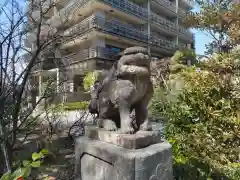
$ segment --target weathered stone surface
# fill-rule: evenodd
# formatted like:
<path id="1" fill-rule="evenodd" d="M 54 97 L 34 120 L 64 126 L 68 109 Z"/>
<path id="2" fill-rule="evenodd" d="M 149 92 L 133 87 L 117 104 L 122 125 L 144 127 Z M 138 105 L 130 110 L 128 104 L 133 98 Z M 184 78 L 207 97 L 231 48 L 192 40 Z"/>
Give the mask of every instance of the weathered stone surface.
<path id="1" fill-rule="evenodd" d="M 135 134 L 120 134 L 122 133 L 108 131 L 102 128 L 98 128 L 93 126 L 89 126 L 85 127 L 85 136 L 91 139 L 99 140 L 105 142 L 117 145 L 123 147 L 127 149 L 138 149 L 146 147 L 153 144 L 158 143 L 161 141 L 161 136 L 159 136 L 159 132 L 155 131 L 139 131 Z"/>
<path id="2" fill-rule="evenodd" d="M 90 91 L 91 99 L 88 107 L 90 112 L 98 114 L 98 118 L 97 123 L 98 127 L 100 127 L 110 131 L 120 130 L 123 134 L 131 134 L 135 133 L 140 130 L 145 131 L 150 131 L 151 129 L 150 122 L 148 118 L 148 105 L 153 95 L 153 85 L 151 81 L 150 60 L 147 48 L 141 47 L 130 47 L 125 50 L 123 55 L 112 67 L 106 75 L 101 82 L 97 81 L 96 80 Z M 133 127 L 133 120 L 131 117 L 131 112 L 135 111 L 136 116 L 135 120 L 136 122 Z"/>
<path id="3" fill-rule="evenodd" d="M 151 145 L 145 148 L 133 150 L 124 148 L 108 143 L 97 140 L 90 139 L 86 137 L 81 137 L 76 140 L 75 153 L 76 162 L 75 165 L 75 180 L 172 180 L 172 160 L 171 145 L 167 142 L 162 142 L 157 144 Z"/>

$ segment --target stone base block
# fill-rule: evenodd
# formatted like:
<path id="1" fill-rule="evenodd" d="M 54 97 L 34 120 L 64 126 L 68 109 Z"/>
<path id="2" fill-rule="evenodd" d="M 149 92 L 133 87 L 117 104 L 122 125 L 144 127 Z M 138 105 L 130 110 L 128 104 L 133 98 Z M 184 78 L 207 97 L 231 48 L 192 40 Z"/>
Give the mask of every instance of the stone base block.
<path id="1" fill-rule="evenodd" d="M 172 158 L 171 145 L 167 142 L 163 142 L 151 145 L 145 148 L 132 150 L 133 149 L 128 149 L 109 143 L 84 137 L 79 137 L 81 138 L 76 139 L 75 148 L 75 156 L 76 160 L 75 169 L 75 180 L 172 180 Z"/>
<path id="2" fill-rule="evenodd" d="M 127 149 L 138 149 L 146 147 L 150 145 L 158 143 L 161 141 L 161 137 L 157 131 L 139 131 L 135 134 L 121 134 L 117 132 L 114 132 L 108 131 L 102 128 L 98 128 L 94 126 L 86 126 L 85 129 L 85 136 L 91 139 L 99 140 L 105 142 L 117 145 L 121 147 L 123 147 Z"/>

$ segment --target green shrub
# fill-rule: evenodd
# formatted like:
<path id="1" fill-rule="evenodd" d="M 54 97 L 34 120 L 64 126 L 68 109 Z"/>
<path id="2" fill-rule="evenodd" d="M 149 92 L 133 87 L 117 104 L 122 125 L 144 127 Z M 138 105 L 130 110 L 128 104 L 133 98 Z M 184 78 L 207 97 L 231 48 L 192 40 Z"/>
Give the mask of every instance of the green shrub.
<path id="1" fill-rule="evenodd" d="M 179 51 L 175 52 L 174 56 L 172 58 L 172 62 L 182 64 L 187 65 L 187 60 L 190 60 L 191 62 L 191 64 L 195 64 L 196 62 L 196 54 L 193 50 L 186 48 L 183 49 Z"/>
<path id="2" fill-rule="evenodd" d="M 93 84 L 98 78 L 99 76 L 99 72 L 95 71 L 91 72 L 88 72 L 84 78 L 83 83 L 84 81 L 83 85 L 84 83 L 84 88 L 87 92 Z"/>
<path id="3" fill-rule="evenodd" d="M 48 81 L 43 82 L 42 84 L 41 95 L 47 97 L 49 97 L 53 96 L 54 92 L 55 94 L 57 84 L 56 83 L 50 76 L 47 80 Z"/>
<path id="4" fill-rule="evenodd" d="M 224 54 L 201 64 L 201 70 L 195 67 L 189 67 L 182 70 L 176 75 L 183 78 L 184 85 L 173 101 L 171 97 L 172 91 L 165 92 L 165 97 L 159 97 L 157 90 L 155 94 L 152 103 L 152 110 L 156 115 L 159 111 L 161 116 L 165 116 L 168 120 L 165 130 L 165 136 L 173 146 L 174 164 L 174 174 L 176 179 L 219 179 L 223 178 L 233 180 L 240 179 L 240 152 L 240 84 L 240 77 L 235 73 L 238 62 L 235 56 Z"/>
<path id="5" fill-rule="evenodd" d="M 82 101 L 84 102 L 77 102 L 67 103 L 63 104 L 62 109 L 64 111 L 69 111 L 82 110 L 86 110 L 88 106 L 88 102 L 86 101 Z"/>
<path id="6" fill-rule="evenodd" d="M 14 180 L 23 179 L 29 177 L 33 168 L 39 168 L 43 162 L 44 158 L 48 155 L 48 150 L 45 150 L 45 149 L 37 153 L 33 153 L 32 155 L 32 159 L 30 160 L 26 160 L 20 163 L 16 164 L 13 172 L 8 172 L 3 175 L 0 179 L 1 180 Z"/>

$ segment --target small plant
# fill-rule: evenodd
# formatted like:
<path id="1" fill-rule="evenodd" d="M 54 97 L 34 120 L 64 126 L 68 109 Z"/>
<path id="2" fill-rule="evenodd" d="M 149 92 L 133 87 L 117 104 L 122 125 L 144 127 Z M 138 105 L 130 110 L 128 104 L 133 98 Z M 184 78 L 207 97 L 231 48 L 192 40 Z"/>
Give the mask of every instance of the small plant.
<path id="1" fill-rule="evenodd" d="M 96 71 L 92 71 L 94 72 L 88 72 L 84 78 L 83 83 L 84 81 L 84 89 L 85 91 L 89 91 L 90 88 L 98 78 L 99 77 L 99 73 Z"/>
<path id="2" fill-rule="evenodd" d="M 40 167 L 42 163 L 44 158 L 48 155 L 48 150 L 43 149 L 38 153 L 36 153 L 36 152 L 32 154 L 32 158 L 31 160 L 27 160 L 23 161 L 20 165 L 20 167 L 18 167 L 12 172 L 8 172 L 3 175 L 0 180 L 22 180 L 27 177 L 29 177 L 33 168 L 38 168 Z"/>
<path id="3" fill-rule="evenodd" d="M 80 102 L 70 102 L 62 104 L 54 105 L 51 107 L 52 111 L 55 110 L 53 111 L 60 112 L 73 111 L 82 110 L 86 110 L 88 107 L 88 101 L 84 101 Z"/>
<path id="4" fill-rule="evenodd" d="M 191 64 L 195 64 L 196 62 L 196 54 L 193 50 L 185 48 L 186 49 L 183 49 L 180 51 L 175 52 L 174 56 L 172 57 L 172 61 L 176 63 L 187 65 L 187 61 L 190 60 L 191 62 Z"/>
<path id="5" fill-rule="evenodd" d="M 44 96 L 48 97 L 55 93 L 56 87 L 57 85 L 55 81 L 53 81 L 55 80 L 49 77 L 47 81 L 46 79 L 46 81 L 42 83 L 42 87 L 41 92 L 42 96 Z"/>

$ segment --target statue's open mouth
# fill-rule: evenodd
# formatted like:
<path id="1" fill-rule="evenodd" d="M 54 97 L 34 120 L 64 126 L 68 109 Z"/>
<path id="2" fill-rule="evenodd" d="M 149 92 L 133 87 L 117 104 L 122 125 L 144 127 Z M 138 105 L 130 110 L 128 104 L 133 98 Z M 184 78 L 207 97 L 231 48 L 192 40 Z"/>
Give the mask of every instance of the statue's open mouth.
<path id="1" fill-rule="evenodd" d="M 149 72 L 150 63 L 149 56 L 142 53 L 139 53 L 135 54 L 123 56 L 120 58 L 118 66 L 118 72 L 122 75 L 128 75 L 126 74 L 133 75 L 147 75 L 151 72 Z"/>
<path id="2" fill-rule="evenodd" d="M 120 72 L 121 73 L 126 74 L 124 73 L 129 74 L 144 75 L 150 74 L 149 73 L 149 66 L 147 65 L 143 65 L 139 66 L 135 65 L 122 65 L 119 70 Z"/>

